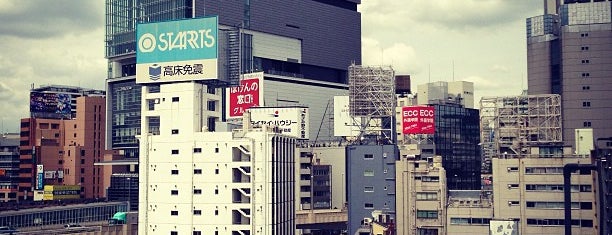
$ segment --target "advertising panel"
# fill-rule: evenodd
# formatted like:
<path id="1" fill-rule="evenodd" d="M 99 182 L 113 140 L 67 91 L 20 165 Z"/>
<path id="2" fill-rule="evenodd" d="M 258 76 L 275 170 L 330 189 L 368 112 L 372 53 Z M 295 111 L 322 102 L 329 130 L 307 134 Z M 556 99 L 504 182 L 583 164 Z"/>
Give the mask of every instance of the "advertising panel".
<path id="1" fill-rule="evenodd" d="M 244 111 L 251 107 L 259 107 L 264 105 L 263 98 L 263 86 L 264 72 L 256 72 L 258 73 L 253 73 L 241 75 L 240 84 L 239 86 L 227 88 L 226 95 L 227 107 L 226 112 L 226 116 L 228 119 L 233 118 L 242 118 Z"/>
<path id="2" fill-rule="evenodd" d="M 43 189 L 44 177 L 44 166 L 42 165 L 37 165 L 36 179 L 36 183 L 35 188 L 37 190 L 41 190 Z"/>
<path id="3" fill-rule="evenodd" d="M 76 199 L 80 198 L 80 196 L 81 186 L 77 185 L 45 185 L 44 188 L 44 195 L 43 200 L 50 200 L 71 199 Z"/>
<path id="4" fill-rule="evenodd" d="M 334 96 L 334 136 L 358 136 L 359 134 L 360 119 L 353 118 L 350 114 L 349 103 L 349 96 Z"/>
<path id="5" fill-rule="evenodd" d="M 490 230 L 489 234 L 492 235 L 517 235 L 519 234 L 518 229 L 518 225 L 519 227 L 518 221 L 496 220 L 490 220 L 489 228 Z"/>
<path id="6" fill-rule="evenodd" d="M 218 79 L 217 70 L 218 17 L 211 17 L 155 23 L 137 24 L 137 48 L 136 83 L 154 83 L 214 79 Z"/>
<path id="7" fill-rule="evenodd" d="M 402 108 L 402 134 L 435 134 L 435 112 L 434 107 L 424 106 L 406 106 Z"/>
<path id="8" fill-rule="evenodd" d="M 256 125 L 265 125 L 278 127 L 280 129 L 281 133 L 301 139 L 309 139 L 309 115 L 307 107 L 253 107 L 248 109 L 251 114 L 251 124 Z"/>
<path id="9" fill-rule="evenodd" d="M 69 94 L 61 93 L 52 93 L 34 92 L 30 92 L 30 111 L 34 117 L 51 118 L 71 118 L 71 97 Z"/>

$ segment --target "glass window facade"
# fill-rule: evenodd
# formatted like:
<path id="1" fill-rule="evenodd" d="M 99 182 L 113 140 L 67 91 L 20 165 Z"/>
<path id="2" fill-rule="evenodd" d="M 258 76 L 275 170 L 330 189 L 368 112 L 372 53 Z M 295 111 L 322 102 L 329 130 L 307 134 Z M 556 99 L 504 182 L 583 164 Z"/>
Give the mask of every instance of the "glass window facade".
<path id="1" fill-rule="evenodd" d="M 112 119 L 111 130 L 112 128 L 111 139 L 113 148 L 132 147 L 137 147 L 137 141 L 134 135 L 139 135 L 141 131 L 140 128 L 141 123 L 140 119 L 141 99 L 141 86 L 137 84 L 133 80 L 131 81 L 118 82 L 109 85 L 111 99 Z M 126 157 L 137 157 L 137 155 L 133 156 L 126 155 Z"/>
<path id="2" fill-rule="evenodd" d="M 447 187 L 451 190 L 481 190 L 480 176 L 481 172 L 481 153 L 479 144 L 480 142 L 479 110 L 474 109 L 464 108 L 458 105 L 444 104 L 435 104 L 435 125 L 436 129 L 434 138 L 436 155 L 441 155 L 443 159 L 443 166 L 446 170 L 447 180 Z"/>

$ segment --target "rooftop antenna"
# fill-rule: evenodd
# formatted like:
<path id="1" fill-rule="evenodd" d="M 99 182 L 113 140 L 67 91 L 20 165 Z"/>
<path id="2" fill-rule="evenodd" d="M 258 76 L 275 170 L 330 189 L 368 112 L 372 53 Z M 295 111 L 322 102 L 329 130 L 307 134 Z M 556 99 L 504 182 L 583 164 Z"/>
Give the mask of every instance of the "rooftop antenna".
<path id="1" fill-rule="evenodd" d="M 431 83 L 431 75 L 430 62 L 428 65 L 428 83 Z"/>
<path id="2" fill-rule="evenodd" d="M 452 80 L 454 83 L 455 79 L 455 71 L 454 60 L 452 60 Z"/>

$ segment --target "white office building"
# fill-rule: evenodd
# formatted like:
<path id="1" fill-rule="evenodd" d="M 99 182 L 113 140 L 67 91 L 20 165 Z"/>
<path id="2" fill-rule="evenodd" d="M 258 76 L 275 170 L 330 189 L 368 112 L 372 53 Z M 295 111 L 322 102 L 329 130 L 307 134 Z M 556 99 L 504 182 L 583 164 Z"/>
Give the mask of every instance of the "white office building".
<path id="1" fill-rule="evenodd" d="M 229 132 L 206 132 L 209 114 L 206 108 L 208 94 L 205 86 L 197 83 L 186 82 L 160 85 L 160 89 L 153 92 L 143 88 L 142 99 L 142 133 L 139 137 L 141 153 L 139 169 L 139 234 L 189 235 L 204 234 L 226 235 L 277 234 L 295 234 L 294 174 L 295 139 L 273 132 L 271 128 L 246 129 Z M 151 128 L 151 120 L 160 121 L 154 124 L 157 128 Z"/>

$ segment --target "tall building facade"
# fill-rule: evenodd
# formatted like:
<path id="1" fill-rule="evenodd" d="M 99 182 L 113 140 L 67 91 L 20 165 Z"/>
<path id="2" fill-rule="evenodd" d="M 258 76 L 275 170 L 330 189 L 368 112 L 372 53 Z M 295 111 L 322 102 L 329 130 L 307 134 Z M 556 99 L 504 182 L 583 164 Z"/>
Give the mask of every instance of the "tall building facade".
<path id="1" fill-rule="evenodd" d="M 203 88 L 202 84 L 187 82 L 185 83 L 161 84 L 159 92 L 143 92 L 143 119 L 142 128 L 145 132 L 139 138 L 142 151 L 139 170 L 139 234 L 269 234 L 295 234 L 295 163 L 296 147 L 295 139 L 273 132 L 271 128 L 251 129 L 247 127 L 242 131 L 226 132 L 208 132 L 202 129 L 205 124 L 201 122 L 202 114 L 200 94 Z M 149 122 L 154 116 L 159 120 L 159 124 Z M 150 106 L 146 105 L 148 100 L 156 100 Z"/>
<path id="2" fill-rule="evenodd" d="M 12 201 L 16 201 L 17 197 L 19 178 L 19 143 L 20 139 L 19 134 L 1 133 L 0 140 L 0 202 Z"/>
<path id="3" fill-rule="evenodd" d="M 327 0 L 255 1 L 199 1 L 187 0 L 183 1 L 167 0 L 160 1 L 146 0 L 106 0 L 106 57 L 109 61 L 107 85 L 108 97 L 108 131 L 107 148 L 123 149 L 127 157 L 138 157 L 138 145 L 135 136 L 141 133 L 140 125 L 141 85 L 135 83 L 135 51 L 136 45 L 135 32 L 136 24 L 140 22 L 153 22 L 215 15 L 219 16 L 220 29 L 219 44 L 219 74 L 220 78 L 227 77 L 229 64 L 227 60 L 228 42 L 228 32 L 238 27 L 242 27 L 241 48 L 241 72 L 262 71 L 266 73 L 335 83 L 346 84 L 347 68 L 351 62 L 361 63 L 361 31 L 360 14 L 356 9 L 361 0 L 347 0 L 331 1 Z M 223 119 L 222 108 L 211 117 L 218 121 Z M 217 100 L 222 105 L 220 96 Z"/>
<path id="4" fill-rule="evenodd" d="M 76 97 L 76 119 L 66 120 L 57 119 L 29 118 L 21 119 L 20 137 L 19 192 L 19 197 L 29 201 L 34 198 L 33 190 L 42 191 L 44 185 L 79 185 L 81 189 L 80 195 L 85 198 L 99 198 L 104 197 L 105 191 L 101 185 L 103 181 L 101 167 L 94 166 L 94 162 L 100 162 L 104 154 L 105 116 L 105 97 Z"/>
<path id="5" fill-rule="evenodd" d="M 584 128 L 594 128 L 594 139 L 612 136 L 612 128 L 608 123 L 612 120 L 610 115 L 612 108 L 610 90 L 612 86 L 612 71 L 608 68 L 612 67 L 612 2 L 603 0 L 568 0 L 558 1 L 549 0 L 545 2 L 545 14 L 529 18 L 526 20 L 527 34 L 528 89 L 529 95 L 546 94 L 559 94 L 562 98 L 563 141 L 565 145 L 570 146 L 575 143 L 575 129 Z"/>
<path id="6" fill-rule="evenodd" d="M 390 219 L 395 219 L 396 203 L 395 165 L 398 157 L 398 147 L 395 145 L 347 145 L 346 155 L 348 212 L 348 234 L 359 234 L 362 232 L 370 232 L 369 228 L 366 229 L 360 226 L 369 221 L 375 210 L 389 215 Z"/>

